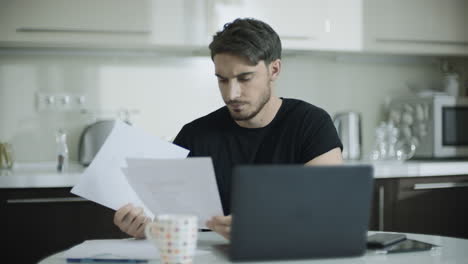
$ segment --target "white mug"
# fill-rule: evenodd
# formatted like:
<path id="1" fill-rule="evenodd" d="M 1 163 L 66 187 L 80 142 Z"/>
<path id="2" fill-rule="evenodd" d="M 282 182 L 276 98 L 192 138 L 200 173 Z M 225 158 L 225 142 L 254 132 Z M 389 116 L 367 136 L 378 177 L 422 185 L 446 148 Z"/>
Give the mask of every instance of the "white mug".
<path id="1" fill-rule="evenodd" d="M 198 221 L 197 216 L 193 215 L 167 214 L 157 215 L 153 221 L 146 225 L 145 230 L 145 234 L 147 239 L 153 242 L 158 249 L 161 257 L 161 263 L 168 264 L 180 263 L 183 264 L 192 264 L 197 244 L 198 230 Z"/>

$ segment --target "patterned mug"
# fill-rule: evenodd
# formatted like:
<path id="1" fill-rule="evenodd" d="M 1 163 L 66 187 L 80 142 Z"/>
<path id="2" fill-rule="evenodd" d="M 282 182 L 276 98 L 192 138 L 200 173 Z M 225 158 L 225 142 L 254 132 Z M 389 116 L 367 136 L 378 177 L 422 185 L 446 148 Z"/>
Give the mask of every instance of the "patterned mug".
<path id="1" fill-rule="evenodd" d="M 148 224 L 145 228 L 145 234 L 147 238 L 155 244 L 159 251 L 161 259 L 161 263 L 168 264 L 189 264 L 193 263 L 193 259 L 195 254 L 197 242 L 198 228 L 198 221 L 197 216 L 192 215 L 170 214 L 162 214 L 155 217 L 154 221 Z"/>

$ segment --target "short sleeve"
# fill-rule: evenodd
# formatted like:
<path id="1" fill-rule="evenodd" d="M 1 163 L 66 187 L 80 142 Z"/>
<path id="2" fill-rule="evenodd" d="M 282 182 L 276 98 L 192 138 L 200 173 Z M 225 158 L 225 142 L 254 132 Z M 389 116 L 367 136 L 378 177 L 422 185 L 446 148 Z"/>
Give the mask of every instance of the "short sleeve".
<path id="1" fill-rule="evenodd" d="M 335 127 L 331 118 L 327 112 L 321 109 L 320 108 L 318 114 L 313 114 L 309 112 L 306 116 L 304 120 L 304 130 L 302 144 L 301 162 L 306 163 L 311 160 L 333 149 L 339 147 L 342 151 L 343 146 L 339 138 Z"/>
<path id="2" fill-rule="evenodd" d="M 192 148 L 191 143 L 191 134 L 187 131 L 189 130 L 188 125 L 184 125 L 182 129 L 179 132 L 173 142 L 173 143 L 190 151 L 190 153 Z M 189 152 L 188 156 L 191 156 Z"/>

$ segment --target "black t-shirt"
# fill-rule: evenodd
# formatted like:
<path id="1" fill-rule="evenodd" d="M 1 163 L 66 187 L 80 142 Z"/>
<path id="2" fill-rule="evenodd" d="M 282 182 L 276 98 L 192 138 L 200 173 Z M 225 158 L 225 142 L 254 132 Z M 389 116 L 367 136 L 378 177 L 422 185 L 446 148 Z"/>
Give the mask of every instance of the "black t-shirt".
<path id="1" fill-rule="evenodd" d="M 244 128 L 238 125 L 232 118 L 226 106 L 219 109 L 184 126 L 175 139 L 174 143 L 191 151 L 188 156 L 208 156 L 212 158 L 223 208 L 226 215 L 230 213 L 230 191 L 232 168 L 237 165 L 248 164 L 303 164 L 337 147 L 343 148 L 330 116 L 322 109 L 303 101 L 283 98 L 281 106 L 275 117 L 267 126 L 260 128 Z"/>

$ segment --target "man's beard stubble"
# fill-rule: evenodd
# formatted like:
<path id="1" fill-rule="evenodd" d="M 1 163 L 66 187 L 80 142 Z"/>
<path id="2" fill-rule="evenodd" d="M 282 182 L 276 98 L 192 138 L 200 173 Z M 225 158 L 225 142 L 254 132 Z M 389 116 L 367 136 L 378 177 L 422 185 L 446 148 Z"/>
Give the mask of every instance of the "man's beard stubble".
<path id="1" fill-rule="evenodd" d="M 237 113 L 230 110 L 229 111 L 231 115 L 232 118 L 236 121 L 246 121 L 251 119 L 255 117 L 264 107 L 269 101 L 271 96 L 271 89 L 272 88 L 268 87 L 267 91 L 262 95 L 259 101 L 259 102 L 253 112 L 247 115 L 241 115 L 241 113 Z M 235 103 L 242 103 L 242 101 L 229 101 L 228 104 Z"/>

